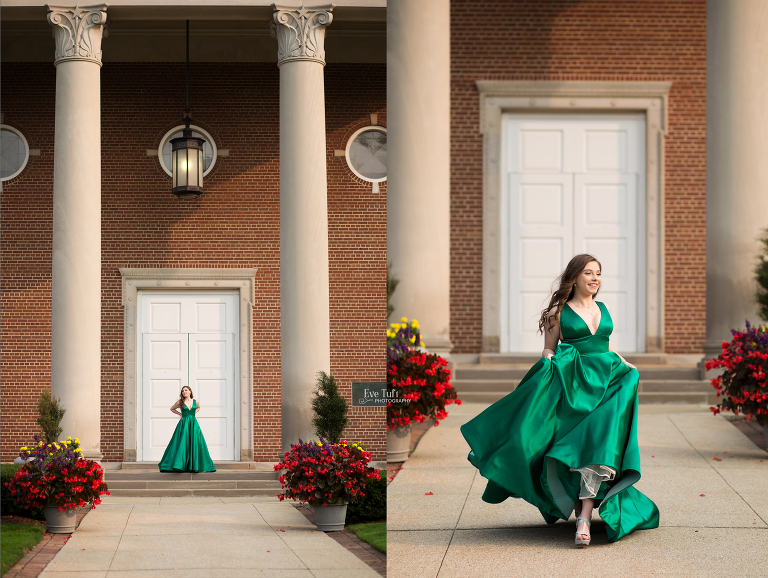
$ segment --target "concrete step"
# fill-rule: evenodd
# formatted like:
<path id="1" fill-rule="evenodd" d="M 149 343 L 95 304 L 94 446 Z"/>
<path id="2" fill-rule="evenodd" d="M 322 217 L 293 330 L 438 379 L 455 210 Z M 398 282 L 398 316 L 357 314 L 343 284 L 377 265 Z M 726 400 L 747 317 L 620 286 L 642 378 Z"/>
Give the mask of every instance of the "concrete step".
<path id="1" fill-rule="evenodd" d="M 149 481 L 212 481 L 223 480 L 242 481 L 249 480 L 254 481 L 258 480 L 269 481 L 277 480 L 278 472 L 244 471 L 223 471 L 198 473 L 184 472 L 160 472 L 155 468 L 154 470 L 126 470 L 106 471 L 105 475 L 108 479 L 118 481 L 134 481 L 138 480 Z"/>
<path id="2" fill-rule="evenodd" d="M 157 464 L 144 463 L 142 468 L 135 467 L 118 470 L 107 470 L 104 477 L 112 496 L 137 497 L 169 497 L 192 496 L 227 497 L 274 497 L 282 490 L 277 471 L 263 471 L 243 469 L 218 469 L 220 464 L 215 464 L 218 471 L 200 473 L 182 472 L 174 473 L 157 471 Z M 149 464 L 155 468 L 147 468 Z"/>
<path id="3" fill-rule="evenodd" d="M 226 470 L 266 471 L 273 471 L 274 464 L 269 462 L 221 462 L 213 461 L 217 471 Z M 157 462 L 122 462 L 116 470 L 152 470 L 157 471 Z"/>
<path id="4" fill-rule="evenodd" d="M 638 393 L 639 402 L 646 404 L 660 404 L 664 403 L 689 404 L 702 404 L 713 405 L 717 403 L 716 394 L 714 392 L 709 394 L 701 392 L 658 392 Z M 463 392 L 459 391 L 459 397 L 463 403 L 484 403 L 491 404 L 496 402 L 506 396 L 510 392 L 488 391 L 471 391 Z"/>
<path id="5" fill-rule="evenodd" d="M 453 373 L 454 381 L 501 380 L 521 380 L 529 370 L 531 366 L 521 365 L 517 367 L 510 367 L 496 368 L 492 365 L 482 366 L 480 365 L 457 367 Z M 677 380 L 700 381 L 701 374 L 699 369 L 695 367 L 648 366 L 638 368 L 641 379 L 654 380 Z"/>
<path id="6" fill-rule="evenodd" d="M 480 353 L 478 362 L 482 365 L 505 364 L 526 364 L 531 365 L 539 359 L 542 355 L 535 353 Z M 622 353 L 623 357 L 636 366 L 645 365 L 667 365 L 669 357 L 667 354 L 641 353 Z"/>

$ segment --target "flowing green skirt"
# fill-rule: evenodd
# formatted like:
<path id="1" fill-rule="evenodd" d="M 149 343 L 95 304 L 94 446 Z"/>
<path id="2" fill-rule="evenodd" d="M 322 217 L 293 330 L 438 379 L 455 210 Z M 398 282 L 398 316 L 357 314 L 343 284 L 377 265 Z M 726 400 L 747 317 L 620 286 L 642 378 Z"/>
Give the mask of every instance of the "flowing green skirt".
<path id="1" fill-rule="evenodd" d="M 471 448 L 468 459 L 488 481 L 482 499 L 489 503 L 499 503 L 510 497 L 520 497 L 538 508 L 547 523 L 569 518 L 579 495 L 581 474 L 569 470 L 596 464 L 609 466 L 617 472 L 615 479 L 602 485 L 594 501 L 605 523 L 609 541 L 614 542 L 635 530 L 656 528 L 659 524 L 659 511 L 655 504 L 633 486 L 640 478 L 640 458 L 637 438 L 638 372 L 628 367 L 612 352 L 582 355 L 573 346 L 563 342 L 552 360 L 542 358 L 532 367 L 515 390 L 461 427 L 461 432 Z"/>
<path id="2" fill-rule="evenodd" d="M 181 418 L 159 464 L 159 471 L 164 472 L 212 472 L 217 471 L 209 454 L 203 434 L 198 422 L 193 412 L 189 413 Z"/>

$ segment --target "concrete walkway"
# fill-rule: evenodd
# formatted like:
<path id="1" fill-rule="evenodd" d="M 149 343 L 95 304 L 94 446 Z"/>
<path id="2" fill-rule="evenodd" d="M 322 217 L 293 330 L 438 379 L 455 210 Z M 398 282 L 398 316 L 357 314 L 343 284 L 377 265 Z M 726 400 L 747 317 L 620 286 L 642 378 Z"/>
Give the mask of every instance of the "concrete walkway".
<path id="1" fill-rule="evenodd" d="M 378 574 L 328 535 L 317 530 L 291 503 L 279 502 L 274 499 L 220 498 L 109 498 L 88 514 L 72 537 L 41 574 L 41 578 L 233 578 L 248 577 L 291 578 L 380 578 Z"/>
<path id="2" fill-rule="evenodd" d="M 388 578 L 547 576 L 760 576 L 768 576 L 768 455 L 722 417 L 714 417 L 706 406 L 641 405 L 639 429 L 643 476 L 636 486 L 659 505 L 660 528 L 636 532 L 615 543 L 609 543 L 598 513 L 593 514 L 592 543 L 587 549 L 574 548 L 575 518 L 548 526 L 534 506 L 513 498 L 492 506 L 480 500 L 487 482 L 466 459 L 469 449 L 458 427 L 489 406 L 469 403 L 453 407 L 448 418 L 425 434 L 414 453 L 388 487 Z"/>

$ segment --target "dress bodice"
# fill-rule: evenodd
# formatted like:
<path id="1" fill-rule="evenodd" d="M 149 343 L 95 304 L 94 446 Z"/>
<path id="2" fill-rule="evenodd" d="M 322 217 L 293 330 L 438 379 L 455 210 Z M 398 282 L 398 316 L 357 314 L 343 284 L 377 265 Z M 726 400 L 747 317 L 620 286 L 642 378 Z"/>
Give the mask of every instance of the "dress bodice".
<path id="1" fill-rule="evenodd" d="M 193 403 L 191 408 L 187 408 L 186 404 L 182 402 L 181 406 L 182 418 L 192 416 L 196 413 L 195 412 L 197 405 L 196 400 L 193 400 Z"/>
<path id="2" fill-rule="evenodd" d="M 592 355 L 608 352 L 609 338 L 613 329 L 612 318 L 603 303 L 596 301 L 601 311 L 601 318 L 596 332 L 592 334 L 589 327 L 582 317 L 577 314 L 569 305 L 565 304 L 560 316 L 560 322 L 563 339 L 562 344 L 572 345 L 581 355 Z"/>

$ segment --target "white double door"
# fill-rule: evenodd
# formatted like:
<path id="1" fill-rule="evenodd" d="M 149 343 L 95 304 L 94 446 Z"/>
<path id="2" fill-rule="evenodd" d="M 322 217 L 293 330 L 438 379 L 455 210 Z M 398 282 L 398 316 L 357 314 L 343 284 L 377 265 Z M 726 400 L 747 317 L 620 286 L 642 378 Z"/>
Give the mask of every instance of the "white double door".
<path id="1" fill-rule="evenodd" d="M 182 386 L 189 385 L 201 407 L 197 417 L 212 459 L 218 461 L 234 460 L 237 439 L 235 373 L 236 362 L 235 323 L 238 316 L 235 310 L 238 301 L 233 293 L 170 293 L 141 293 L 140 303 L 141 359 L 141 381 L 139 407 L 141 461 L 160 461 L 180 418 L 170 412 L 170 407 L 178 400 Z"/>
<path id="2" fill-rule="evenodd" d="M 553 282 L 575 254 L 590 253 L 602 263 L 602 285 L 597 299 L 609 304 L 614 325 L 611 342 L 618 351 L 637 352 L 645 345 L 640 333 L 644 325 L 644 292 L 639 290 L 644 279 L 642 268 L 644 257 L 641 239 L 644 226 L 645 120 L 642 115 L 588 115 L 566 114 L 533 116 L 508 114 L 503 119 L 502 268 L 502 352 L 533 352 L 543 350 L 543 338 L 537 331 L 540 314 L 547 305 Z"/>

